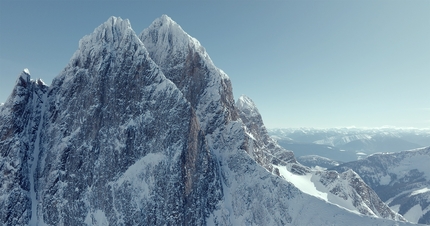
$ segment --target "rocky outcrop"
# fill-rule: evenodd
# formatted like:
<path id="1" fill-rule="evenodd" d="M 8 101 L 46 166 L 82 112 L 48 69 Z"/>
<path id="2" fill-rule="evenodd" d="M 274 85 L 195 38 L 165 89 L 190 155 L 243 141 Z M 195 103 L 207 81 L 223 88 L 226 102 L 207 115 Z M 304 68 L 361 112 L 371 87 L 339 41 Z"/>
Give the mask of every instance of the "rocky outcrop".
<path id="1" fill-rule="evenodd" d="M 1 177 L 0 190 L 0 206 L 2 206 L 2 211 L 0 211 L 0 221 L 7 225 L 23 225 L 30 219 L 32 209 L 35 209 L 34 202 L 36 200 L 34 188 L 34 180 L 37 155 L 32 150 L 38 149 L 40 139 L 37 133 L 41 130 L 40 126 L 42 107 L 45 101 L 44 97 L 48 87 L 40 79 L 35 81 L 30 79 L 30 73 L 26 68 L 17 79 L 15 86 L 10 96 L 5 104 L 0 109 L 0 173 Z"/>

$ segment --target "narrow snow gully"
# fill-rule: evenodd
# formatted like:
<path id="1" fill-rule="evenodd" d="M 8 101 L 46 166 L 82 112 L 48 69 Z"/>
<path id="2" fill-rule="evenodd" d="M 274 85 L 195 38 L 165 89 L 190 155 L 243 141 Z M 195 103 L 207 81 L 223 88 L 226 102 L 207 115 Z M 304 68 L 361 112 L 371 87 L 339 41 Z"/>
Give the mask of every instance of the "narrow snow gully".
<path id="1" fill-rule="evenodd" d="M 30 186 L 31 208 L 31 217 L 29 223 L 29 225 L 40 225 L 39 222 L 37 211 L 37 207 L 38 203 L 36 191 L 35 189 L 37 176 L 36 178 L 35 176 L 37 167 L 39 161 L 40 147 L 40 134 L 42 129 L 44 114 L 46 108 L 47 98 L 47 93 L 44 93 L 39 100 L 41 103 L 40 118 L 37 127 L 35 144 L 34 145 L 34 149 L 31 158 L 27 161 L 29 161 L 30 171 L 29 176 Z"/>

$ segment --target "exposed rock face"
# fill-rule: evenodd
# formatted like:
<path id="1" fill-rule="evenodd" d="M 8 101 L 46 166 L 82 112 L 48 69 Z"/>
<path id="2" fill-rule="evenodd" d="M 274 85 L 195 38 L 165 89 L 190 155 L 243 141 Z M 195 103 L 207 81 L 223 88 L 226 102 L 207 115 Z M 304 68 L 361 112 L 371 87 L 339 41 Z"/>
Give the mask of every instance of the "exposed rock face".
<path id="1" fill-rule="evenodd" d="M 353 162 L 343 164 L 332 169 L 342 172 L 349 169 L 356 171 L 370 187 L 372 187 L 381 198 L 385 202 L 391 207 L 410 221 L 425 224 L 430 224 L 430 167 L 428 163 L 430 160 L 430 148 L 422 148 L 414 150 L 395 153 L 383 154 L 375 154 L 364 159 Z"/>
<path id="2" fill-rule="evenodd" d="M 234 101 L 230 79 L 224 72 L 216 67 L 205 50 L 198 41 L 190 36 L 175 22 L 164 14 L 162 17 L 156 20 L 146 29 L 139 36 L 149 53 L 151 57 L 161 68 L 165 76 L 175 84 L 182 92 L 191 105 L 196 111 L 202 129 L 207 133 L 212 133 L 215 129 L 229 121 L 235 121 L 238 117 L 234 105 Z"/>
<path id="3" fill-rule="evenodd" d="M 256 155 L 255 158 L 258 163 L 266 167 L 270 172 L 272 163 L 280 164 L 280 162 L 289 163 L 297 163 L 292 152 L 286 150 L 282 148 L 269 136 L 267 131 L 265 127 L 261 116 L 255 104 L 250 98 L 243 95 L 238 100 L 236 104 L 240 118 L 245 125 L 247 132 L 251 138 L 253 147 L 256 151 L 250 154 L 251 156 Z"/>
<path id="4" fill-rule="evenodd" d="M 10 98 L 0 109 L 0 146 L 1 150 L 0 169 L 2 181 L 0 189 L 0 205 L 7 207 L 0 210 L 1 222 L 6 225 L 189 225 L 286 225 L 345 224 L 350 221 L 357 225 L 368 224 L 392 225 L 394 221 L 366 217 L 349 212 L 302 192 L 289 182 L 271 173 L 278 173 L 281 166 L 299 175 L 304 175 L 310 171 L 296 162 L 292 153 L 282 149 L 269 138 L 259 115 L 250 114 L 240 102 L 235 107 L 229 78 L 214 65 L 201 45 L 187 34 L 167 16 L 162 16 L 138 37 L 131 28 L 128 21 L 113 17 L 82 39 L 70 62 L 49 87 L 38 81 L 30 80 L 27 71 L 21 75 Z"/>
<path id="5" fill-rule="evenodd" d="M 64 223 L 80 224 L 83 220 L 94 223 L 93 217 L 98 210 L 105 214 L 108 223 L 129 225 L 139 223 L 150 225 L 183 223 L 193 225 L 203 224 L 206 217 L 220 198 L 219 182 L 216 165 L 208 149 L 193 109 L 173 83 L 166 79 L 156 64 L 150 59 L 149 55 L 127 21 L 115 18 L 111 18 L 91 35 L 84 38 L 69 65 L 53 83 L 49 93 L 50 109 L 47 117 L 48 137 L 55 137 L 60 131 L 63 135 L 61 140 L 46 139 L 48 146 L 41 159 L 41 164 L 45 166 L 41 172 L 41 180 L 44 209 L 43 218 L 46 223 L 54 225 Z M 196 212 L 191 212 L 187 209 L 201 210 Z M 135 183 L 140 180 L 146 183 Z M 207 196 L 201 194 L 213 194 Z"/>

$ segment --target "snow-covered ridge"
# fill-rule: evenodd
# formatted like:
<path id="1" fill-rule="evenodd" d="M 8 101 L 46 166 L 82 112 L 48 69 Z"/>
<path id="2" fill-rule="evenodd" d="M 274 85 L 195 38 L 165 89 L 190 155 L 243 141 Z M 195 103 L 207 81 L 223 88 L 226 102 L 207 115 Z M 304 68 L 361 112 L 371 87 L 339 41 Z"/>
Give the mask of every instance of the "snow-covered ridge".
<path id="1" fill-rule="evenodd" d="M 224 118 L 234 119 L 237 117 L 233 108 L 234 102 L 230 80 L 226 74 L 215 66 L 205 50 L 197 40 L 188 34 L 175 22 L 165 15 L 155 20 L 148 28 L 144 29 L 139 36 L 149 53 L 151 58 L 161 69 L 166 77 L 174 83 L 182 92 L 196 112 L 200 125 L 207 134 L 215 128 L 209 128 L 223 123 Z"/>
<path id="2" fill-rule="evenodd" d="M 254 102 L 248 97 L 244 95 L 240 96 L 242 97 L 239 97 L 238 101 L 236 102 L 236 106 L 242 111 L 247 111 L 248 114 L 253 115 L 260 115 L 260 114 Z"/>
<path id="3" fill-rule="evenodd" d="M 339 165 L 340 166 L 332 168 L 340 172 L 348 169 L 352 169 L 358 173 L 368 185 L 372 187 L 385 203 L 402 215 L 408 220 L 414 223 L 418 223 L 429 224 L 430 222 L 430 167 L 430 148 L 428 147 L 393 153 L 374 154 L 364 159 Z"/>
<path id="4" fill-rule="evenodd" d="M 127 61 L 131 61 L 140 60 L 137 58 L 147 58 L 148 53 L 132 28 L 128 19 L 124 20 L 118 17 L 110 17 L 107 21 L 98 27 L 90 34 L 83 37 L 79 42 L 79 47 L 72 57 L 68 66 L 69 68 L 72 67 L 88 68 L 90 63 L 96 65 L 96 69 L 103 70 L 102 66 L 103 60 L 93 62 L 93 59 L 103 59 L 109 61 L 114 60 L 118 63 L 129 63 Z M 120 58 L 113 58 L 117 52 L 122 54 Z M 106 65 L 110 67 L 115 65 Z"/>
<path id="5" fill-rule="evenodd" d="M 143 30 L 139 36 L 142 39 L 146 39 L 143 37 L 150 37 L 152 41 L 145 42 L 145 46 L 149 52 L 154 52 L 151 56 L 156 62 L 161 62 L 168 57 L 184 57 L 188 53 L 189 49 L 196 50 L 200 55 L 201 53 L 202 58 L 212 63 L 212 61 L 204 48 L 197 39 L 194 38 L 184 31 L 179 24 L 178 24 L 166 15 L 162 15 L 161 17 L 153 21 L 151 25 L 147 28 Z M 153 48 L 158 48 L 158 51 L 154 51 Z"/>
<path id="6" fill-rule="evenodd" d="M 112 16 L 104 23 L 95 29 L 91 35 L 87 35 L 82 38 L 79 43 L 79 49 L 91 47 L 91 45 L 100 42 L 106 43 L 119 41 L 117 39 L 122 39 L 127 31 L 131 32 L 132 30 L 131 25 L 128 19 L 123 20 L 119 17 Z"/>
<path id="7" fill-rule="evenodd" d="M 285 156 L 288 156 L 288 152 L 279 147 L 268 135 L 260 115 L 255 105 L 250 98 L 243 96 L 236 102 L 241 120 L 244 122 L 251 138 L 253 152 L 248 152 L 257 162 L 268 170 L 281 177 L 293 184 L 303 192 L 332 204 L 348 210 L 352 212 L 369 216 L 400 220 L 404 220 L 401 216 L 390 210 L 386 204 L 382 202 L 375 192 L 367 186 L 355 172 L 351 171 L 345 172 L 340 174 L 334 171 L 327 171 L 305 167 L 296 162 L 293 155 L 286 161 Z"/>

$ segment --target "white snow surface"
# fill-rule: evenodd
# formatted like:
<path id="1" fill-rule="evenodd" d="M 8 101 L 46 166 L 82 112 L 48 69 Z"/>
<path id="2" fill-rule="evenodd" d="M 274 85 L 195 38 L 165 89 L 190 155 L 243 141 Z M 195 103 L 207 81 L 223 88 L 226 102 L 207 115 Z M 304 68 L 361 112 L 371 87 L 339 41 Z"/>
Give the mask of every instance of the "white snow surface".
<path id="1" fill-rule="evenodd" d="M 316 185 L 315 184 L 312 179 L 315 176 L 311 173 L 308 173 L 304 175 L 298 175 L 294 174 L 287 169 L 286 167 L 280 166 L 273 166 L 278 169 L 282 177 L 287 181 L 291 183 L 303 192 L 312 196 L 319 198 L 323 200 L 328 201 L 328 194 L 317 189 Z"/>
<path id="2" fill-rule="evenodd" d="M 23 71 L 25 74 L 30 75 L 30 72 L 28 68 L 25 68 Z"/>
<path id="3" fill-rule="evenodd" d="M 412 196 L 428 192 L 430 191 L 430 188 L 426 187 L 427 188 L 424 188 L 417 190 L 414 191 L 409 195 Z"/>
<path id="4" fill-rule="evenodd" d="M 274 165 L 275 168 L 278 168 L 281 175 L 284 179 L 292 184 L 303 192 L 309 195 L 313 196 L 344 209 L 345 209 L 356 214 L 360 214 L 360 212 L 354 204 L 354 200 L 347 196 L 346 199 L 342 198 L 331 193 L 330 190 L 335 186 L 327 186 L 322 184 L 320 180 L 321 178 L 318 170 L 314 170 L 304 175 L 298 175 L 291 172 L 284 166 L 280 166 Z M 336 185 L 340 186 L 344 189 L 351 189 L 347 181 L 339 179 Z M 366 209 L 373 214 L 374 217 L 378 217 L 378 215 L 372 211 L 368 206 L 358 206 Z M 347 195 L 353 193 L 353 191 L 347 191 Z"/>
<path id="5" fill-rule="evenodd" d="M 109 224 L 109 222 L 105 214 L 102 210 L 97 210 L 93 212 L 89 212 L 85 219 L 84 223 L 88 225 L 89 226 L 108 226 Z"/>
<path id="6" fill-rule="evenodd" d="M 416 204 L 416 205 L 409 209 L 403 216 L 409 221 L 413 223 L 417 223 L 420 218 L 422 217 L 425 212 L 424 213 L 420 205 L 421 204 Z"/>

